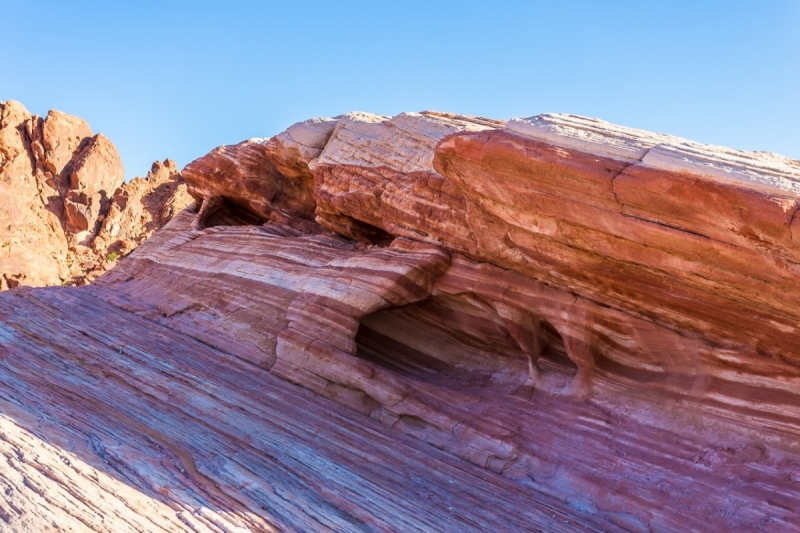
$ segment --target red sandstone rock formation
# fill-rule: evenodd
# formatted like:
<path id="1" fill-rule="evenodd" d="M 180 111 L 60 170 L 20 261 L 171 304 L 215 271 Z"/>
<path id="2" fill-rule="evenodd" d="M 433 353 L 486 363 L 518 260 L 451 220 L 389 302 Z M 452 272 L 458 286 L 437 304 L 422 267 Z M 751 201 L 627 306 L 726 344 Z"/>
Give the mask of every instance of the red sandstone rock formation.
<path id="1" fill-rule="evenodd" d="M 86 121 L 52 109 L 44 119 L 32 115 L 17 101 L 0 102 L 0 246 L 0 290 L 23 285 L 35 286 L 80 283 L 94 278 L 114 263 L 114 258 L 122 252 L 129 252 L 190 202 L 174 162 L 156 163 L 146 179 L 137 178 L 124 186 L 122 164 L 114 145 L 102 133 L 94 136 Z"/>
<path id="2" fill-rule="evenodd" d="M 9 526 L 78 521 L 100 530 L 148 519 L 150 530 L 234 528 L 323 530 L 572 531 L 786 531 L 800 528 L 797 442 L 800 435 L 798 273 L 793 235 L 800 191 L 800 163 L 774 155 L 711 147 L 575 116 L 549 115 L 503 122 L 427 111 L 386 117 L 360 113 L 299 123 L 276 137 L 216 149 L 182 171 L 197 207 L 184 211 L 91 287 L 16 291 L 0 297 L 0 418 L 6 462 L 0 477 L 16 493 L 0 516 Z M 16 481 L 28 475 L 34 488 Z"/>
<path id="3" fill-rule="evenodd" d="M 155 162 L 145 178 L 137 177 L 119 187 L 111 199 L 109 210 L 105 216 L 93 244 L 94 249 L 100 253 L 127 253 L 139 246 L 157 230 L 164 226 L 169 220 L 193 201 L 187 192 L 182 178 L 173 160 L 166 160 L 162 162 Z"/>

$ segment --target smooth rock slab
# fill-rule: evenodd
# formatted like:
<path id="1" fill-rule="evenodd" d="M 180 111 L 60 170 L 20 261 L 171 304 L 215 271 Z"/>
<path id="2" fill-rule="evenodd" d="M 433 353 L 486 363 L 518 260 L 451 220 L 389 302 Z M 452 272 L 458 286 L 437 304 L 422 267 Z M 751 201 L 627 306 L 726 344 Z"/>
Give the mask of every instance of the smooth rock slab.
<path id="1" fill-rule="evenodd" d="M 0 295 L 0 483 L 0 529 L 11 531 L 538 531 L 606 530 L 588 517 L 577 517 L 568 506 L 448 455 L 271 375 L 268 371 L 102 301 L 87 288 L 22 290 Z"/>

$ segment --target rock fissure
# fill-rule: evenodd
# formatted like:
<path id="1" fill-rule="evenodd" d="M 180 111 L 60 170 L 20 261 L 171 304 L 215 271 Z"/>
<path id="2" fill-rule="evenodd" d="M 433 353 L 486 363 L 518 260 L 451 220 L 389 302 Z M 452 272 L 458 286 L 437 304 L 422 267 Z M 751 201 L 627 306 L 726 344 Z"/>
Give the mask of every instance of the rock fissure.
<path id="1" fill-rule="evenodd" d="M 797 217 L 798 212 L 800 212 L 800 203 L 794 210 L 789 218 L 788 226 L 790 234 L 790 238 L 791 242 L 794 242 L 794 223 Z"/>

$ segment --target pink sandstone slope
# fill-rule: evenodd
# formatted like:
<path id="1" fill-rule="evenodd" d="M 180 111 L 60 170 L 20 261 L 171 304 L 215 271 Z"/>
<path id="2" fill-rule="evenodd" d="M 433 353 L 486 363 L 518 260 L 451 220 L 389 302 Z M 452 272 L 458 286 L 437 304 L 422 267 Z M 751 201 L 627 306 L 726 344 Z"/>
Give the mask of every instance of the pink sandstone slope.
<path id="1" fill-rule="evenodd" d="M 218 148 L 181 171 L 194 202 L 123 261 L 85 288 L 16 289 L 0 295 L 0 454 L 0 489 L 8 492 L 0 517 L 12 530 L 44 524 L 104 531 L 789 531 L 800 529 L 798 473 L 800 424 L 800 279 L 796 213 L 800 204 L 800 162 L 778 156 L 710 146 L 570 115 L 547 115 L 505 122 L 447 113 L 425 112 L 386 117 L 362 113 L 304 121 L 273 137 Z"/>

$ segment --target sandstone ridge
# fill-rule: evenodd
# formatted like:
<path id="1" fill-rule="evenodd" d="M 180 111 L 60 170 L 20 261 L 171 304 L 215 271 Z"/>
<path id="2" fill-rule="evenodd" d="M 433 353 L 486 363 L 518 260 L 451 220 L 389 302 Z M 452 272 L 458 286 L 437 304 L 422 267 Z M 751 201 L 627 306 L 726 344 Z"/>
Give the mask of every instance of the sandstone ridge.
<path id="1" fill-rule="evenodd" d="M 79 521 L 101 531 L 149 518 L 151 530 L 192 530 L 473 531 L 786 531 L 800 528 L 796 465 L 800 463 L 800 379 L 798 229 L 800 162 L 775 155 L 714 147 L 571 115 L 549 115 L 504 121 L 431 111 L 386 117 L 361 112 L 300 122 L 277 136 L 218 148 L 181 171 L 195 204 L 177 215 L 121 263 L 88 287 L 14 290 L 0 297 L 0 370 L 7 392 L 0 396 L 6 463 L 2 478 L 15 496 L 0 515 L 7 524 Z M 38 453 L 38 470 L 23 458 Z"/>
<path id="2" fill-rule="evenodd" d="M 117 257 L 129 252 L 190 202 L 179 173 L 173 161 L 156 162 L 146 178 L 123 184 L 123 168 L 118 152 L 110 140 L 102 134 L 94 134 L 84 120 L 52 109 L 44 118 L 30 114 L 18 101 L 0 102 L 0 199 L 0 290 L 22 286 L 35 286 L 85 283 L 114 265 Z"/>

